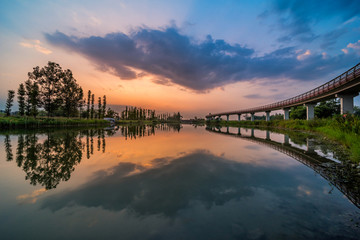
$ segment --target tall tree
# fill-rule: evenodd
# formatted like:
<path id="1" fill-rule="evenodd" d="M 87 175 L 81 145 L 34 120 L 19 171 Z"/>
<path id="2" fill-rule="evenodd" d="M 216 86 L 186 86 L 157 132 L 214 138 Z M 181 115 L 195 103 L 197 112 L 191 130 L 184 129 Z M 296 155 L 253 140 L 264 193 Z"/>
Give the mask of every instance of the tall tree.
<path id="1" fill-rule="evenodd" d="M 104 116 L 108 115 L 106 113 L 106 95 L 104 95 L 103 98 L 103 103 L 102 108 L 103 106 L 102 115 Z"/>
<path id="2" fill-rule="evenodd" d="M 79 106 L 78 104 L 79 110 L 79 114 L 80 120 L 82 117 L 86 117 L 87 112 L 85 112 L 83 111 L 83 107 L 84 107 L 86 103 L 86 99 L 84 98 L 80 101 L 79 102 Z M 85 116 L 82 115 L 85 114 Z M 82 88 L 81 91 L 82 93 Z"/>
<path id="3" fill-rule="evenodd" d="M 61 86 L 60 95 L 62 103 L 62 108 L 66 116 L 68 117 L 77 115 L 77 109 L 83 97 L 83 91 L 82 89 L 76 82 L 71 71 L 69 69 L 63 72 L 63 76 L 61 79 Z"/>
<path id="4" fill-rule="evenodd" d="M 102 110 L 101 97 L 98 97 L 98 119 L 100 119 L 102 114 Z"/>
<path id="5" fill-rule="evenodd" d="M 28 80 L 26 81 L 25 82 L 25 88 L 26 92 L 25 103 L 25 114 L 28 116 L 32 115 L 31 114 L 31 102 L 32 86 L 33 85 L 32 81 Z"/>
<path id="6" fill-rule="evenodd" d="M 88 94 L 87 105 L 87 117 L 89 120 L 90 116 L 90 106 L 91 96 L 91 92 L 92 91 L 88 90 Z"/>
<path id="7" fill-rule="evenodd" d="M 6 116 L 10 116 L 11 110 L 12 105 L 13 107 L 13 100 L 15 95 L 15 91 L 13 90 L 8 90 L 8 97 L 6 102 L 6 106 L 5 110 Z"/>
<path id="8" fill-rule="evenodd" d="M 35 82 L 31 85 L 30 96 L 30 111 L 29 115 L 31 115 L 36 118 L 36 117 L 38 114 L 38 107 L 40 104 L 40 92 L 38 84 Z"/>
<path id="9" fill-rule="evenodd" d="M 338 100 L 334 99 L 327 101 L 319 102 L 315 108 L 315 116 L 319 118 L 327 118 L 332 116 L 336 114 L 340 114 L 340 104 Z"/>
<path id="10" fill-rule="evenodd" d="M 17 94 L 18 94 L 18 98 L 19 112 L 20 116 L 23 116 L 25 112 L 25 95 L 26 93 L 25 88 L 23 83 L 22 82 L 19 86 Z"/>
<path id="11" fill-rule="evenodd" d="M 47 66 L 40 69 L 38 66 L 33 68 L 33 72 L 28 73 L 29 80 L 32 80 L 38 83 L 40 90 L 40 98 L 41 104 L 48 113 L 48 116 L 52 116 L 53 112 L 59 108 L 62 102 L 61 95 L 60 97 L 61 91 L 61 81 L 65 76 L 63 71 L 59 64 L 49 61 Z"/>
<path id="12" fill-rule="evenodd" d="M 93 93 L 91 96 L 91 112 L 90 116 L 91 114 L 91 119 L 95 118 L 94 117 L 94 99 L 95 97 Z"/>
<path id="13" fill-rule="evenodd" d="M 11 161 L 13 160 L 13 156 L 12 149 L 11 140 L 9 134 L 6 134 L 4 139 L 4 143 L 6 155 L 6 159 L 7 161 Z"/>

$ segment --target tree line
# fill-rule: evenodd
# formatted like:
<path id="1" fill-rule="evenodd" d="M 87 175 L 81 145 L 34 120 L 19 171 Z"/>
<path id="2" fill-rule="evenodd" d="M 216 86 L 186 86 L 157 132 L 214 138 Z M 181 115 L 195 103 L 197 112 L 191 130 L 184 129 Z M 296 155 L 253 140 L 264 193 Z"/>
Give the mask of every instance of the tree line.
<path id="1" fill-rule="evenodd" d="M 120 115 L 120 118 L 124 120 L 149 120 L 170 121 L 180 121 L 182 117 L 180 113 L 181 112 L 175 113 L 173 113 L 173 115 L 168 114 L 170 113 L 156 114 L 156 110 L 137 108 L 139 107 L 134 107 L 130 106 L 129 108 L 127 105 Z"/>
<path id="2" fill-rule="evenodd" d="M 48 117 L 58 116 L 71 117 L 82 117 L 90 119 L 108 117 L 115 117 L 116 113 L 110 108 L 106 109 L 106 96 L 100 97 L 97 98 L 98 106 L 95 110 L 95 96 L 89 89 L 87 99 L 85 99 L 83 90 L 74 77 L 71 69 L 63 70 L 59 64 L 49 61 L 47 66 L 41 68 L 38 66 L 33 68 L 33 71 L 28 73 L 28 78 L 25 82 L 20 84 L 17 91 L 17 95 L 19 110 L 18 114 L 21 116 L 28 116 L 37 117 L 41 108 L 45 110 Z M 9 90 L 5 111 L 6 116 L 10 116 L 15 94 L 15 90 Z M 86 110 L 83 109 L 86 105 Z"/>

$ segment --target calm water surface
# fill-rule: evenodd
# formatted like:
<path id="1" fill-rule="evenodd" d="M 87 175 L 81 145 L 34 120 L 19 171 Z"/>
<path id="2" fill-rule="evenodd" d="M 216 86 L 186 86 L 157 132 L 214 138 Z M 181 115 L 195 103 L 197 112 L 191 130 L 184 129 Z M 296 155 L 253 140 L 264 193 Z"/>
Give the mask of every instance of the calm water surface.
<path id="1" fill-rule="evenodd" d="M 262 130 L 229 128 L 213 129 L 184 125 L 178 126 L 119 127 L 112 129 L 85 129 L 0 132 L 0 239 L 359 239 L 360 234 L 359 187 L 359 176 L 357 167 L 342 161 L 347 158 L 336 147 L 323 143 L 319 139 L 303 134 L 270 132 Z"/>

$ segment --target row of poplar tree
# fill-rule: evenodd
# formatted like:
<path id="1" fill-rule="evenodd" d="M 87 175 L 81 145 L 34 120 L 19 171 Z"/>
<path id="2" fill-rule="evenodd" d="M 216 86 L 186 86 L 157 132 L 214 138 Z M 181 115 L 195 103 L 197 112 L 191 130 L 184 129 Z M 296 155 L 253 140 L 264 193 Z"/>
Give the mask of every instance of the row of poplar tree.
<path id="1" fill-rule="evenodd" d="M 47 66 L 41 68 L 38 66 L 32 69 L 34 70 L 28 73 L 28 80 L 20 84 L 17 93 L 18 97 L 19 113 L 20 116 L 31 116 L 36 117 L 39 113 L 39 108 L 43 108 L 47 113 L 48 116 L 83 117 L 91 119 L 96 118 L 101 118 L 108 115 L 107 112 L 113 116 L 116 113 L 110 109 L 106 110 L 106 96 L 100 97 L 98 99 L 98 107 L 95 111 L 94 105 L 95 97 L 89 89 L 87 101 L 84 97 L 83 91 L 72 74 L 71 69 L 63 70 L 59 64 L 49 61 Z M 8 117 L 10 114 L 15 94 L 15 90 L 8 90 L 8 99 L 7 99 L 5 112 Z M 86 111 L 82 111 L 84 107 L 86 107 Z"/>
<path id="2" fill-rule="evenodd" d="M 156 115 L 156 114 L 155 110 L 138 108 L 129 106 L 131 107 L 126 106 L 125 111 L 124 109 L 121 113 L 120 118 L 124 120 L 150 120 L 171 121 L 180 121 L 182 117 L 180 113 L 180 112 L 170 115 L 169 113 L 165 113 Z"/>

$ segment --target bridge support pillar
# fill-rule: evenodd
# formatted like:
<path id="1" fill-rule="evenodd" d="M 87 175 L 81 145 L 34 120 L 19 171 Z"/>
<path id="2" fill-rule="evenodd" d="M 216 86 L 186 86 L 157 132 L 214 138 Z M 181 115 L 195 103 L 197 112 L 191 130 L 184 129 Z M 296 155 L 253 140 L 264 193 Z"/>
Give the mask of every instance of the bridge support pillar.
<path id="1" fill-rule="evenodd" d="M 254 128 L 252 128 L 251 131 L 251 137 L 255 137 L 254 134 Z"/>
<path id="2" fill-rule="evenodd" d="M 264 112 L 266 113 L 266 121 L 270 121 L 270 111 L 269 111 Z"/>
<path id="3" fill-rule="evenodd" d="M 227 119 L 227 123 L 229 120 L 229 115 L 226 115 Z"/>
<path id="4" fill-rule="evenodd" d="M 266 130 L 266 140 L 271 140 L 270 137 L 270 131 L 268 130 Z"/>
<path id="5" fill-rule="evenodd" d="M 354 109 L 354 97 L 358 96 L 358 92 L 357 94 L 336 94 L 336 97 L 339 98 L 340 98 L 340 113 L 342 114 L 349 113 L 353 113 Z"/>
<path id="6" fill-rule="evenodd" d="M 306 106 L 306 110 L 307 120 L 311 120 L 314 119 L 314 110 L 315 104 L 311 103 L 306 103 L 308 104 L 303 104 Z"/>
<path id="7" fill-rule="evenodd" d="M 238 114 L 238 121 L 241 121 L 241 114 Z"/>
<path id="8" fill-rule="evenodd" d="M 241 135 L 241 128 L 239 126 L 238 131 L 238 135 Z"/>
<path id="9" fill-rule="evenodd" d="M 284 135 L 284 143 L 285 145 L 289 145 L 290 144 L 289 139 L 289 135 L 285 134 Z"/>
<path id="10" fill-rule="evenodd" d="M 254 113 L 251 113 L 251 121 L 254 121 Z"/>
<path id="11" fill-rule="evenodd" d="M 289 114 L 290 108 L 286 108 L 282 109 L 284 110 L 284 120 L 289 120 Z"/>
<path id="12" fill-rule="evenodd" d="M 308 138 L 306 139 L 307 145 L 307 152 L 310 153 L 314 153 L 315 151 L 314 141 Z"/>

